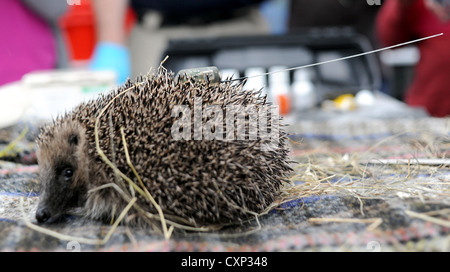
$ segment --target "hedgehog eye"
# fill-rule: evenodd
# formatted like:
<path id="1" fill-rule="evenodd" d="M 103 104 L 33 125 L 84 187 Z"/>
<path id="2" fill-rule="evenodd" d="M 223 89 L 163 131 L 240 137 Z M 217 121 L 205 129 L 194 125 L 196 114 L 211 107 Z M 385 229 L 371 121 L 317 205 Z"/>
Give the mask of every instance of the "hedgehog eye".
<path id="1" fill-rule="evenodd" d="M 64 179 L 67 181 L 70 181 L 73 175 L 73 170 L 71 168 L 67 168 L 63 170 Z"/>
<path id="2" fill-rule="evenodd" d="M 69 144 L 74 145 L 76 145 L 74 146 L 78 145 L 78 136 L 74 134 L 72 134 L 71 136 L 70 134 L 69 140 Z"/>

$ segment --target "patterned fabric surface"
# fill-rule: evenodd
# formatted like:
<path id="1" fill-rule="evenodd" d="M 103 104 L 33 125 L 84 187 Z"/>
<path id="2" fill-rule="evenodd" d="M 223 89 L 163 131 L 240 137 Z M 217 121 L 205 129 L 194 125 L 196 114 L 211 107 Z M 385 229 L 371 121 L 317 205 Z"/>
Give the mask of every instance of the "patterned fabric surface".
<path id="1" fill-rule="evenodd" d="M 92 244 L 91 241 L 105 239 L 112 226 L 73 217 L 60 224 L 41 226 L 46 229 L 59 233 L 59 238 L 33 229 L 25 224 L 24 217 L 35 223 L 34 215 L 39 197 L 38 168 L 35 161 L 33 140 L 36 129 L 31 126 L 29 132 L 12 148 L 7 146 L 24 131 L 24 124 L 0 131 L 0 250 L 5 251 L 257 251 L 450 251 L 450 119 L 420 118 L 391 119 L 365 118 L 360 120 L 302 121 L 288 127 L 292 144 L 291 155 L 295 172 L 291 179 L 291 183 L 285 186 L 279 201 L 273 208 L 251 221 L 207 232 L 174 230 L 167 241 L 158 230 L 136 229 L 121 225 L 114 229 L 111 236 L 100 245 Z"/>

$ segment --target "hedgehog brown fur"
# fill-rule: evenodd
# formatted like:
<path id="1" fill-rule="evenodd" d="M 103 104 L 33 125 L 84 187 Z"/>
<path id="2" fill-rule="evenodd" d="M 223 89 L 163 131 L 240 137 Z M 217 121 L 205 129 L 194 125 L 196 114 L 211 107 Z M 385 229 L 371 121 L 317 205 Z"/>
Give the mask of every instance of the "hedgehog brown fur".
<path id="1" fill-rule="evenodd" d="M 258 91 L 242 91 L 242 84 L 221 83 L 213 86 L 209 82 L 175 81 L 172 73 L 160 68 L 156 74 L 146 77 L 139 77 L 135 83 L 129 81 L 118 89 L 91 101 L 83 103 L 68 113 L 59 117 L 43 129 L 37 140 L 38 148 L 38 161 L 40 169 L 41 195 L 36 217 L 39 222 L 52 222 L 58 220 L 62 215 L 75 211 L 86 218 L 108 220 L 116 217 L 128 203 L 118 191 L 111 187 L 95 190 L 91 190 L 113 182 L 131 195 L 130 189 L 99 156 L 95 143 L 95 123 L 100 111 L 106 108 L 100 119 L 98 133 L 100 148 L 114 165 L 137 184 L 137 180 L 127 163 L 120 128 L 124 128 L 126 142 L 132 163 L 150 193 L 161 207 L 168 218 L 181 218 L 193 225 L 228 224 L 248 219 L 251 215 L 248 211 L 259 213 L 265 210 L 279 194 L 280 187 L 291 170 L 287 159 L 286 134 L 280 129 L 279 142 L 274 150 L 262 150 L 263 139 L 249 140 L 174 140 L 170 133 L 176 118 L 171 116 L 174 105 L 187 105 L 192 106 L 196 97 L 201 97 L 203 107 L 214 104 L 224 109 L 227 105 L 265 105 L 267 99 Z M 137 194 L 137 203 L 147 211 L 156 215 L 156 208 L 146 199 Z"/>

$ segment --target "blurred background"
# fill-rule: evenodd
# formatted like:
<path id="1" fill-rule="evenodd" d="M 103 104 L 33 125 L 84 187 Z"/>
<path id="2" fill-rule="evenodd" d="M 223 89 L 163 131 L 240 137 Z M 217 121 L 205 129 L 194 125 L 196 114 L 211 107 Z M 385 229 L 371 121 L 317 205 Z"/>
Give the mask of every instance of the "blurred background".
<path id="1" fill-rule="evenodd" d="M 220 70 L 223 79 L 235 79 L 252 76 L 245 84 L 246 89 L 263 89 L 271 102 L 280 106 L 280 111 L 287 119 L 336 117 L 337 113 L 357 118 L 362 113 L 389 118 L 393 115 L 428 115 L 442 117 L 450 114 L 450 93 L 447 76 L 450 71 L 449 39 L 444 34 L 449 30 L 449 0 L 317 0 L 234 0 L 162 1 L 140 0 L 2 0 L 0 4 L 0 16 L 6 23 L 0 24 L 0 33 L 3 37 L 0 54 L 0 126 L 8 126 L 24 116 L 43 119 L 53 117 L 84 100 L 115 87 L 139 75 L 148 73 L 157 68 L 165 57 L 164 67 L 176 73 L 181 69 L 214 66 Z M 317 66 L 265 75 L 267 73 L 319 62 L 324 62 L 439 33 L 444 35 L 424 42 L 396 49 Z"/>

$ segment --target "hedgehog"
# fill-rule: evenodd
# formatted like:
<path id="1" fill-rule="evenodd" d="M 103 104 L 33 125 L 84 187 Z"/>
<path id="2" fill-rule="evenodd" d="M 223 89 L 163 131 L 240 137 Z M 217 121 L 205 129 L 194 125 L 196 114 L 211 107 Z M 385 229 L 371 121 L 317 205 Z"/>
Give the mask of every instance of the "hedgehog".
<path id="1" fill-rule="evenodd" d="M 244 91 L 242 83 L 199 81 L 187 78 L 177 79 L 174 74 L 161 67 L 152 74 L 137 77 L 135 81 L 128 80 L 124 85 L 88 101 L 83 102 L 70 111 L 60 115 L 42 127 L 36 140 L 39 171 L 40 195 L 35 217 L 39 224 L 59 222 L 71 214 L 90 220 L 112 222 L 129 203 L 131 197 L 135 195 L 138 208 L 134 206 L 127 212 L 127 224 L 152 224 L 147 214 L 157 214 L 157 208 L 143 195 L 138 193 L 116 173 L 121 172 L 136 184 L 147 191 L 159 205 L 166 218 L 193 226 L 200 226 L 234 224 L 251 219 L 255 213 L 261 213 L 271 205 L 280 194 L 280 189 L 292 170 L 288 158 L 287 136 L 281 124 L 278 129 L 274 129 L 272 118 L 267 122 L 269 129 L 277 133 L 277 143 L 263 149 L 268 140 L 263 137 L 251 137 L 249 115 L 245 119 L 245 137 L 229 139 L 221 136 L 227 135 L 224 118 L 218 118 L 210 128 L 210 132 L 218 132 L 219 137 L 211 139 L 195 137 L 195 120 L 203 126 L 214 120 L 214 115 L 194 116 L 195 112 L 187 112 L 185 116 L 189 123 L 174 129 L 174 125 L 183 116 L 183 112 L 173 113 L 177 105 L 192 108 L 197 100 L 203 111 L 212 105 L 224 110 L 229 106 L 259 106 L 269 105 L 261 90 Z M 175 133 L 184 129 L 184 137 L 174 137 Z M 105 157 L 115 166 L 107 163 Z M 221 124 L 225 129 L 219 130 Z"/>

